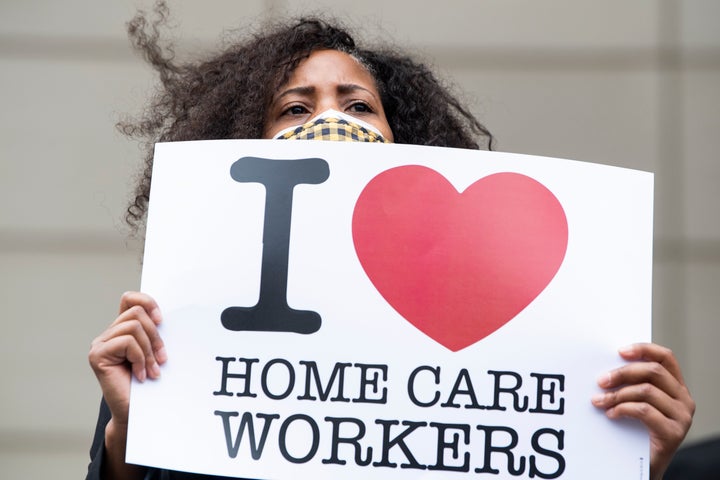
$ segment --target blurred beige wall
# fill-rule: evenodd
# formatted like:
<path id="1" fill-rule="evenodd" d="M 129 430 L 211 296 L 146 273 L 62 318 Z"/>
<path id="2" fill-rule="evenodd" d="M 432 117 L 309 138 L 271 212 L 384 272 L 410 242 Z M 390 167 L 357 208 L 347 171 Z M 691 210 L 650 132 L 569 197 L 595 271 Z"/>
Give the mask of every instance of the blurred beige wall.
<path id="1" fill-rule="evenodd" d="M 389 37 L 429 61 L 462 91 L 474 110 L 498 137 L 500 150 L 569 158 L 653 171 L 656 175 L 654 339 L 676 351 L 699 408 L 689 441 L 720 434 L 720 346 L 720 217 L 720 27 L 720 2 L 713 0 L 626 1 L 622 0 L 484 0 L 325 2 L 286 0 L 181 0 L 170 1 L 181 55 L 216 45 L 223 29 L 245 24 L 250 19 L 311 12 L 328 9 L 371 36 Z M 130 1 L 63 0 L 0 0 L 0 277 L 2 394 L 0 398 L 0 477 L 4 479 L 83 478 L 100 394 L 85 358 L 92 338 L 114 319 L 120 293 L 139 287 L 139 248 L 126 240 L 121 218 L 140 153 L 137 147 L 117 134 L 113 125 L 124 113 L 137 113 L 153 83 L 151 72 L 130 50 L 123 27 L 137 5 Z"/>

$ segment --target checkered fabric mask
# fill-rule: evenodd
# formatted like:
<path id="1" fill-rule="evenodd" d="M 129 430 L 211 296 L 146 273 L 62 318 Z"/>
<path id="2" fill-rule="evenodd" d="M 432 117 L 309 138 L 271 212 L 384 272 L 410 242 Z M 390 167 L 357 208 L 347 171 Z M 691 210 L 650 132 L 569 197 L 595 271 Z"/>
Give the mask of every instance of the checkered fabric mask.
<path id="1" fill-rule="evenodd" d="M 349 141 L 372 142 L 389 143 L 376 128 L 369 124 L 344 113 L 328 109 L 304 124 L 284 129 L 273 138 L 282 139 L 322 140 L 337 141 Z"/>

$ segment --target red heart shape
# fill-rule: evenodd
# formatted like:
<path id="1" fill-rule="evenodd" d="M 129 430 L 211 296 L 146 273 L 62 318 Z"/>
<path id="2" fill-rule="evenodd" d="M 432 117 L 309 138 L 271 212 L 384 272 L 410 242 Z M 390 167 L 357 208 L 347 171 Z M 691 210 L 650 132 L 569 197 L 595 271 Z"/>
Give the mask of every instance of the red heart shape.
<path id="1" fill-rule="evenodd" d="M 537 297 L 557 273 L 566 252 L 568 229 L 565 213 L 557 198 L 544 186 L 530 177 L 515 173 L 498 173 L 482 178 L 460 193 L 439 173 L 423 166 L 403 166 L 382 172 L 367 184 L 356 203 L 352 223 L 354 245 L 359 259 L 370 280 L 390 305 L 408 321 L 431 338 L 453 351 L 458 351 L 484 338 L 511 320 Z"/>

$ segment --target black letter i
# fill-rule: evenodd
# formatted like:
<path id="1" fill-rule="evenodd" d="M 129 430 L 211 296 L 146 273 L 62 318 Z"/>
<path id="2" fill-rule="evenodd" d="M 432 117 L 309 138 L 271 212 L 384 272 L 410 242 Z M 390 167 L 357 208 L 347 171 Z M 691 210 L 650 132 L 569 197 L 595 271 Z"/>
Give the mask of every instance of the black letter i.
<path id="1" fill-rule="evenodd" d="M 292 160 L 275 160 L 252 157 L 243 157 L 232 164 L 230 174 L 234 180 L 243 183 L 251 182 L 263 184 L 266 190 L 266 197 L 264 223 L 262 264 L 259 300 L 254 307 L 227 307 L 221 315 L 221 322 L 225 328 L 235 331 L 260 331 L 291 332 L 307 334 L 314 333 L 320 328 L 321 318 L 317 312 L 294 310 L 287 303 L 287 291 L 289 244 L 293 191 L 295 184 L 321 184 L 329 177 L 329 166 L 325 160 L 318 158 L 311 158 Z"/>

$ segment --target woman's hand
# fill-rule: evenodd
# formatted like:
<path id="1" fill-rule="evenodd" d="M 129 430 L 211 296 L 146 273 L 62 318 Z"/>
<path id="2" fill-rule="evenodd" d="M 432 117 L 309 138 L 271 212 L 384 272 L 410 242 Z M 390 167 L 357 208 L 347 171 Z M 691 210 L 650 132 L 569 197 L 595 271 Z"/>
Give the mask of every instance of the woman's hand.
<path id="1" fill-rule="evenodd" d="M 695 404 L 685 384 L 677 361 L 671 350 L 655 344 L 635 344 L 620 350 L 620 355 L 630 363 L 607 373 L 598 380 L 598 385 L 608 391 L 593 397 L 592 401 L 595 406 L 605 409 L 606 415 L 612 419 L 624 417 L 636 418 L 642 421 L 649 430 L 651 447 L 650 474 L 651 480 L 660 480 L 677 449 L 690 428 L 695 408 Z"/>
<path id="2" fill-rule="evenodd" d="M 108 478 L 142 478 L 142 468 L 124 463 L 131 378 L 133 374 L 139 381 L 160 378 L 160 366 L 168 359 L 157 328 L 162 319 L 157 303 L 148 295 L 137 292 L 125 292 L 121 298 L 119 315 L 111 325 L 93 341 L 89 355 L 89 362 L 98 380 L 105 400 L 111 412 L 111 418 L 105 429 L 105 446 L 107 459 L 103 466 L 104 475 Z"/>
<path id="3" fill-rule="evenodd" d="M 148 295 L 137 292 L 127 292 L 122 295 L 120 305 L 120 313 L 113 323 L 93 341 L 89 355 L 89 360 L 101 387 L 105 399 L 116 423 L 127 423 L 131 374 L 139 380 L 144 381 L 148 378 L 155 379 L 160 377 L 160 365 L 166 361 L 166 353 L 157 328 L 162 319 L 157 303 Z"/>

